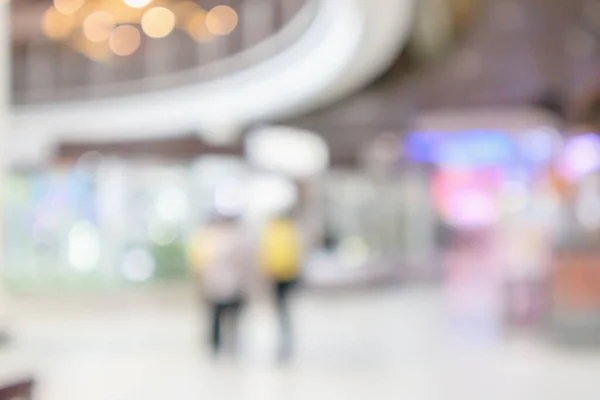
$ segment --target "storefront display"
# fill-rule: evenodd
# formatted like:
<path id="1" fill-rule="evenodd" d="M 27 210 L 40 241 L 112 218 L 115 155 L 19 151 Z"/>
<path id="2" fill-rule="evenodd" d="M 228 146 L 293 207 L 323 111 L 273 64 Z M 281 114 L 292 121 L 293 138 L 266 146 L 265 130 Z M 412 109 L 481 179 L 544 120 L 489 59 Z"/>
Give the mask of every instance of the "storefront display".
<path id="1" fill-rule="evenodd" d="M 246 170 L 241 160 L 225 157 L 213 157 L 200 160 L 191 166 L 145 161 L 125 162 L 119 159 L 103 158 L 92 164 L 81 162 L 71 167 L 24 173 L 9 174 L 4 205 L 4 230 L 11 233 L 4 236 L 4 276 L 9 286 L 18 290 L 35 291 L 96 288 L 115 288 L 120 286 L 169 279 L 181 279 L 187 275 L 184 248 L 189 233 L 206 220 L 214 208 L 216 185 L 226 178 L 233 179 L 242 177 Z"/>
<path id="2" fill-rule="evenodd" d="M 407 169 L 387 178 L 374 178 L 365 173 L 353 171 L 333 171 L 325 175 L 320 186 L 323 221 L 323 241 L 320 254 L 315 257 L 314 266 L 315 276 L 321 276 L 329 281 L 358 281 L 365 282 L 372 278 L 376 280 L 383 270 L 387 275 L 404 276 L 416 270 L 425 275 L 432 264 L 434 232 L 431 209 L 429 205 L 428 176 L 420 171 Z"/>
<path id="3" fill-rule="evenodd" d="M 600 218 L 600 176 L 597 171 L 583 176 L 571 183 L 573 187 L 569 196 L 565 198 L 559 234 L 556 238 L 552 269 L 550 290 L 551 326 L 553 335 L 565 341 L 578 344 L 597 344 L 600 336 L 600 276 L 598 267 L 600 263 Z"/>
<path id="4" fill-rule="evenodd" d="M 552 230 L 558 217 L 552 206 L 552 194 L 543 188 L 543 174 L 560 147 L 557 131 L 548 127 L 524 129 L 520 132 L 483 129 L 446 132 L 418 132 L 408 135 L 405 144 L 406 156 L 414 162 L 431 164 L 434 171 L 431 187 L 431 193 L 440 223 L 453 229 L 452 237 L 443 248 L 445 286 L 452 315 L 497 329 L 505 320 L 508 324 L 537 321 L 543 312 L 543 291 L 539 289 L 548 273 L 551 236 L 545 233 Z"/>

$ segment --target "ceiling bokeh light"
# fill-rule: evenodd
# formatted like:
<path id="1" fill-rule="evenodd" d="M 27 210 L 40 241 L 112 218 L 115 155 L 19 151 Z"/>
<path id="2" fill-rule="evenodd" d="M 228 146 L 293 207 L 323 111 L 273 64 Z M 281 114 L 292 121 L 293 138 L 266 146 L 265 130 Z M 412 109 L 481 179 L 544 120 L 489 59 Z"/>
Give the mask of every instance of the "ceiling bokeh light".
<path id="1" fill-rule="evenodd" d="M 73 14 L 80 10 L 84 4 L 84 0 L 55 0 L 54 5 L 55 9 L 62 14 L 67 15 Z"/>
<path id="2" fill-rule="evenodd" d="M 115 27 L 115 19 L 111 13 L 104 11 L 95 11 L 88 15 L 83 22 L 83 32 L 85 37 L 92 42 L 102 42 L 107 40 Z"/>
<path id="3" fill-rule="evenodd" d="M 121 25 L 111 32 L 109 40 L 109 46 L 113 53 L 119 56 L 127 56 L 132 54 L 139 48 L 141 41 L 141 35 L 138 29 L 132 25 Z"/>
<path id="4" fill-rule="evenodd" d="M 219 5 L 211 9 L 204 9 L 196 1 L 186 0 L 53 0 L 53 4 L 46 11 L 41 22 L 45 36 L 54 41 L 62 43 L 97 61 L 108 61 L 114 56 L 125 56 L 133 54 L 139 49 L 145 39 L 150 40 L 166 38 L 176 30 L 183 31 L 192 39 L 198 42 L 206 42 L 212 40 L 217 36 L 227 36 L 238 27 L 238 13 L 229 6 Z"/>
<path id="5" fill-rule="evenodd" d="M 174 14 L 170 9 L 163 7 L 154 7 L 147 10 L 142 17 L 141 24 L 143 31 L 146 35 L 152 38 L 162 38 L 167 36 L 174 30 L 176 18 Z"/>
<path id="6" fill-rule="evenodd" d="M 238 15 L 233 9 L 227 6 L 215 6 L 206 16 L 205 22 L 208 29 L 212 34 L 220 36 L 226 35 L 232 32 L 236 27 L 238 23 Z"/>
<path id="7" fill-rule="evenodd" d="M 129 6 L 133 8 L 143 8 L 149 5 L 152 1 L 153 0 L 124 0 L 124 3 Z"/>
<path id="8" fill-rule="evenodd" d="M 65 15 L 53 8 L 49 8 L 45 13 L 42 22 L 42 27 L 43 31 L 48 38 L 55 40 L 62 40 L 68 38 L 75 28 L 75 18 L 71 15 Z"/>
<path id="9" fill-rule="evenodd" d="M 185 26 L 186 30 L 196 41 L 201 42 L 206 42 L 211 40 L 215 37 L 209 30 L 206 23 L 206 14 L 202 13 L 198 13 L 187 21 Z"/>

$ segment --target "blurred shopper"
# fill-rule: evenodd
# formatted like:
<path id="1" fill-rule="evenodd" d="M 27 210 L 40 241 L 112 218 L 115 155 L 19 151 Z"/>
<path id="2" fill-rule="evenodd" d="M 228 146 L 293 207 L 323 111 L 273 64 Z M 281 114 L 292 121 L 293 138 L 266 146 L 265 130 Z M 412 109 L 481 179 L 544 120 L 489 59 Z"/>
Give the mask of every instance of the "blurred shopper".
<path id="1" fill-rule="evenodd" d="M 237 343 L 240 314 L 246 300 L 246 277 L 248 254 L 243 232 L 237 219 L 217 216 L 205 227 L 192 236 L 188 250 L 189 262 L 197 279 L 204 299 L 209 306 L 210 318 L 210 341 L 213 351 L 216 355 L 222 350 L 224 336 L 235 349 Z"/>
<path id="2" fill-rule="evenodd" d="M 266 224 L 260 238 L 259 261 L 261 267 L 266 276 L 272 281 L 275 294 L 276 305 L 280 328 L 280 343 L 278 353 L 280 360 L 285 360 L 291 357 L 293 344 L 292 324 L 290 312 L 289 299 L 290 292 L 296 284 L 299 276 L 302 257 L 301 235 L 295 221 L 288 215 L 275 217 Z"/>

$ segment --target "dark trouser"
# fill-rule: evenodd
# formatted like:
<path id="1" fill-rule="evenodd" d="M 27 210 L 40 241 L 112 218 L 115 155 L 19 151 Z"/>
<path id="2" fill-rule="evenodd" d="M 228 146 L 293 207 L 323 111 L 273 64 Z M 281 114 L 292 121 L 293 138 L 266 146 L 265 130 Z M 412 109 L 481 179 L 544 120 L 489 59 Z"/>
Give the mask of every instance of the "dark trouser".
<path id="1" fill-rule="evenodd" d="M 292 325 L 289 304 L 289 295 L 295 284 L 295 281 L 277 281 L 275 284 L 276 305 L 280 328 L 280 333 L 281 337 L 280 339 L 279 356 L 282 358 L 287 358 L 291 356 L 292 352 L 293 337 L 292 332 Z"/>
<path id="2" fill-rule="evenodd" d="M 244 303 L 243 299 L 239 298 L 228 302 L 217 302 L 211 304 L 212 314 L 211 343 L 212 349 L 214 353 L 218 353 L 222 348 L 224 331 L 223 327 L 228 327 L 229 337 L 234 347 L 236 345 L 240 313 Z"/>
<path id="3" fill-rule="evenodd" d="M 0 329 L 0 346 L 2 346 L 8 344 L 9 340 L 9 335 L 7 331 L 5 331 L 1 326 Z"/>

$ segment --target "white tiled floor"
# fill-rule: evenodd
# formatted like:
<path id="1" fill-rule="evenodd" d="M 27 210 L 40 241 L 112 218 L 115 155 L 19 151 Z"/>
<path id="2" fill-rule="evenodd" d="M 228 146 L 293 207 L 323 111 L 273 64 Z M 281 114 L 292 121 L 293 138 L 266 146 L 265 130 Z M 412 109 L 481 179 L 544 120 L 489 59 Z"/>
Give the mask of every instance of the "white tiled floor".
<path id="1" fill-rule="evenodd" d="M 438 291 L 431 289 L 397 289 L 378 292 L 332 295 L 303 294 L 296 299 L 297 357 L 289 366 L 278 368 L 272 361 L 275 328 L 269 304 L 256 302 L 245 315 L 243 356 L 239 362 L 230 359 L 210 360 L 201 340 L 202 316 L 186 293 L 163 292 L 141 295 L 114 296 L 108 301 L 93 299 L 55 299 L 51 302 L 41 299 L 18 302 L 19 316 L 15 321 L 17 340 L 12 348 L 0 352 L 0 370 L 26 364 L 32 365 L 39 378 L 38 400 L 48 400 L 261 399 L 362 399 L 450 400 L 455 399 L 549 400 L 556 399 L 597 400 L 600 396 L 600 352 L 572 352 L 532 337 L 501 338 L 486 328 L 483 321 L 461 330 L 451 328 Z"/>

